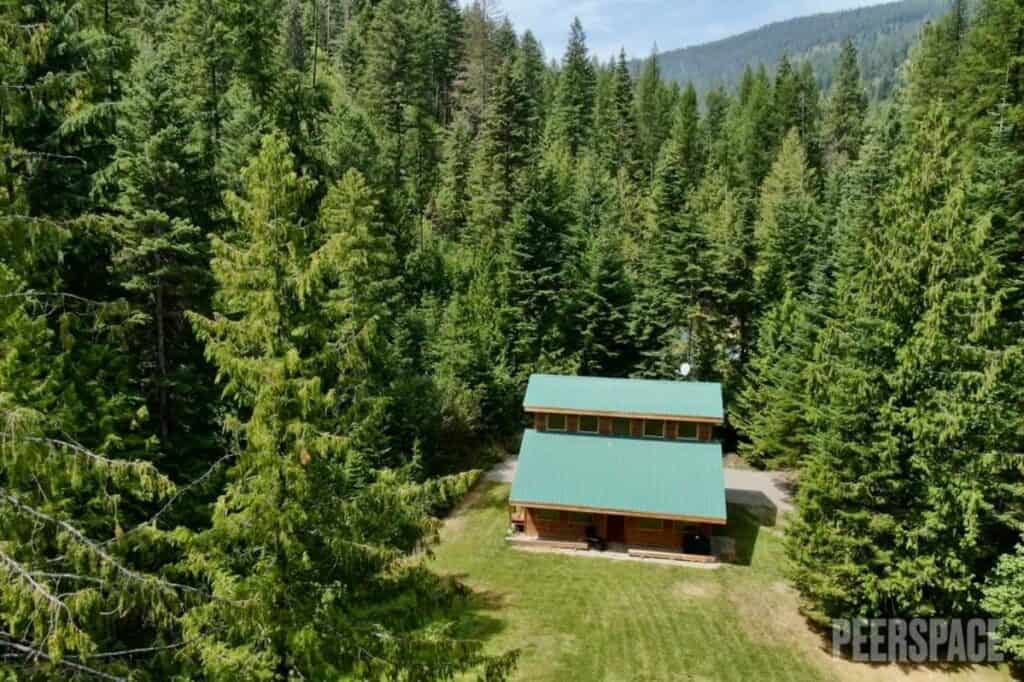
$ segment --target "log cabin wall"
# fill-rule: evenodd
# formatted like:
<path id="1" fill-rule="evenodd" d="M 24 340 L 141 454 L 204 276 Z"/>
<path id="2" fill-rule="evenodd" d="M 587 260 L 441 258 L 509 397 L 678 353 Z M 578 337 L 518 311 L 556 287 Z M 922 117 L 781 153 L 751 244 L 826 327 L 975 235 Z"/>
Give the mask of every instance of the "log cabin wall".
<path id="1" fill-rule="evenodd" d="M 626 516 L 625 521 L 625 540 L 628 545 L 647 546 L 676 549 L 681 549 L 682 531 L 676 527 L 672 521 L 662 520 L 660 529 L 651 529 L 645 525 L 652 520 Z"/>
<path id="2" fill-rule="evenodd" d="M 563 540 L 582 541 L 586 539 L 586 531 L 588 526 L 594 526 L 598 534 L 603 537 L 606 529 L 606 519 L 604 515 L 592 513 L 590 522 L 574 521 L 570 512 L 566 511 L 558 511 L 558 520 L 542 518 L 544 511 L 527 507 L 525 512 L 526 520 L 526 535 L 541 538 Z"/>

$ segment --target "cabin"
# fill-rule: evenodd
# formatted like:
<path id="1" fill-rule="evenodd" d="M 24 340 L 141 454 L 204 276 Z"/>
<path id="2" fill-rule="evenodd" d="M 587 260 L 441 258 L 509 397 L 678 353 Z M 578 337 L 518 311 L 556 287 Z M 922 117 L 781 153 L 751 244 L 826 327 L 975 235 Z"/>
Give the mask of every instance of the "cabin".
<path id="1" fill-rule="evenodd" d="M 611 546 L 656 549 L 708 555 L 714 527 L 726 524 L 726 505 L 721 444 L 715 438 L 715 430 L 724 420 L 721 385 L 713 383 L 543 375 L 531 375 L 523 405 L 533 428 L 525 430 L 509 501 L 511 523 L 525 538 L 575 543 L 597 538 Z"/>

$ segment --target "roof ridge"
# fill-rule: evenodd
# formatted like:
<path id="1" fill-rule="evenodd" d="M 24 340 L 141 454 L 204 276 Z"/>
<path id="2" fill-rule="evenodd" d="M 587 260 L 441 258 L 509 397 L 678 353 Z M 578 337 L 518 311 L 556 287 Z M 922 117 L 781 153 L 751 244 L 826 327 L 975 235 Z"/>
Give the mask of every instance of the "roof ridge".
<path id="1" fill-rule="evenodd" d="M 620 381 L 643 382 L 670 384 L 712 386 L 722 386 L 721 382 L 713 382 L 667 379 L 654 379 L 638 377 L 613 377 L 591 376 L 567 375 L 543 373 L 535 373 L 530 375 L 531 379 L 535 377 L 551 378 L 577 380 Z"/>

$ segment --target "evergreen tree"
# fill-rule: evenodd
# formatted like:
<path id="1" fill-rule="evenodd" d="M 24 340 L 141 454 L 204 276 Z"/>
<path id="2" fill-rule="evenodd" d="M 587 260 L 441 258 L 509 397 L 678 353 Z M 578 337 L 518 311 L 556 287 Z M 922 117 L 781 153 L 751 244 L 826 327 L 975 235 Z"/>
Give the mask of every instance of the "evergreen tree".
<path id="1" fill-rule="evenodd" d="M 624 51 L 621 51 L 617 61 L 599 72 L 596 98 L 593 147 L 604 162 L 608 171 L 614 173 L 622 168 L 631 173 L 637 170 L 635 159 L 637 140 L 637 132 L 632 79 L 629 72 Z"/>
<path id="2" fill-rule="evenodd" d="M 733 109 L 728 134 L 735 147 L 737 171 L 748 189 L 755 192 L 771 169 L 782 139 L 775 116 L 772 84 L 768 77 L 767 72 L 762 65 L 756 72 L 748 68 L 741 84 L 738 106 Z"/>
<path id="3" fill-rule="evenodd" d="M 226 5 L 198 0 L 182 0 L 176 23 L 175 41 L 181 46 L 182 58 L 179 68 L 180 81 L 191 84 L 194 97 L 194 106 L 204 133 L 205 153 L 211 156 L 218 154 L 224 119 L 226 115 L 224 98 L 230 84 L 232 60 L 228 47 L 228 36 L 230 28 Z"/>
<path id="4" fill-rule="evenodd" d="M 424 97 L 429 101 L 434 118 L 446 125 L 452 118 L 452 107 L 451 94 L 458 75 L 459 63 L 461 59 L 463 34 L 462 17 L 456 0 L 431 0 L 427 2 L 414 4 L 413 33 L 423 39 L 417 42 L 418 70 L 424 75 Z"/>
<path id="5" fill-rule="evenodd" d="M 140 382 L 149 399 L 163 449 L 198 456 L 208 447 L 212 421 L 207 405 L 213 398 L 200 399 L 196 388 L 209 379 L 184 316 L 185 309 L 206 309 L 209 293 L 202 226 L 212 225 L 209 213 L 215 201 L 208 194 L 211 172 L 192 136 L 192 122 L 169 50 L 144 47 L 132 72 L 133 78 L 121 108 L 115 142 L 117 149 L 112 164 L 105 174 L 114 185 L 117 247 L 110 266 L 112 276 L 120 278 L 133 304 L 151 321 L 133 340 L 133 353 L 139 358 Z M 200 440 L 185 440 L 186 434 L 204 434 Z M 175 466 L 182 467 L 189 456 L 178 457 Z"/>
<path id="6" fill-rule="evenodd" d="M 488 0 L 474 0 L 465 10 L 463 18 L 463 33 L 462 58 L 456 83 L 458 107 L 465 113 L 474 133 L 483 117 L 486 105 L 489 98 L 494 69 L 500 61 L 493 39 L 495 27 L 492 5 Z"/>
<path id="7" fill-rule="evenodd" d="M 731 412 L 734 425 L 750 439 L 740 444 L 739 450 L 746 461 L 764 467 L 796 468 L 807 456 L 810 427 L 807 421 L 807 409 L 811 396 L 807 388 L 808 361 L 813 349 L 814 336 L 805 328 L 813 324 L 806 299 L 799 300 L 788 291 L 782 300 L 763 315 L 759 322 L 757 344 L 741 390 L 738 394 Z"/>
<path id="8" fill-rule="evenodd" d="M 351 172 L 328 200 L 323 221 L 303 225 L 300 215 L 313 184 L 297 175 L 283 138 L 267 137 L 259 156 L 246 171 L 247 196 L 229 196 L 229 206 L 240 230 L 235 240 L 215 240 L 213 270 L 219 286 L 217 316 L 192 318 L 225 382 L 225 393 L 236 407 L 227 424 L 241 437 L 233 477 L 215 511 L 212 528 L 193 538 L 187 568 L 211 584 L 214 599 L 188 612 L 184 625 L 209 678 L 298 676 L 415 676 L 424 679 L 444 679 L 459 671 L 483 665 L 500 676 L 512 660 L 482 658 L 478 644 L 452 639 L 435 620 L 454 596 L 409 556 L 433 531 L 435 522 L 427 515 L 434 491 L 415 482 L 410 469 L 379 470 L 358 433 L 349 432 L 336 412 L 351 416 L 350 387 L 344 377 L 371 361 L 373 325 L 359 323 L 374 316 L 384 252 L 367 228 L 374 210 L 359 176 Z M 458 479 L 434 485 L 465 485 Z"/>
<path id="9" fill-rule="evenodd" d="M 936 100 L 950 101 L 958 94 L 957 83 L 952 76 L 964 41 L 967 21 L 966 4 L 963 0 L 954 0 L 952 10 L 936 21 L 925 26 L 920 40 L 907 67 L 906 86 L 902 96 L 905 103 L 903 110 L 909 118 L 919 121 L 929 114 L 932 105 Z"/>
<path id="10" fill-rule="evenodd" d="M 908 138 L 897 164 L 902 180 L 882 201 L 881 223 L 887 227 L 867 258 L 877 264 L 843 293 L 835 322 L 823 334 L 824 401 L 814 420 L 820 424 L 800 491 L 800 516 L 789 541 L 797 580 L 815 615 L 973 613 L 980 602 L 978 575 L 1008 547 L 1009 527 L 1019 527 L 1019 500 L 1023 492 L 1016 455 L 1022 448 L 1006 410 L 1019 395 L 1019 316 L 1005 306 L 1017 304 L 1019 238 L 990 213 L 995 208 L 984 178 L 955 149 L 950 122 L 939 104 Z"/>
<path id="11" fill-rule="evenodd" d="M 166 578 L 165 568 L 146 554 L 159 551 L 149 524 L 140 527 L 134 511 L 152 504 L 168 504 L 176 488 L 146 457 L 135 432 L 146 410 L 126 389 L 124 362 L 118 362 L 113 310 L 71 310 L 62 303 L 63 296 L 45 297 L 38 303 L 11 269 L 0 263 L 0 418 L 4 424 L 0 450 L 0 640 L 4 650 L 4 667 L 10 674 L 35 679 L 67 679 L 79 675 L 123 675 L 134 669 L 160 675 L 160 657 L 153 648 L 130 663 L 104 655 L 128 647 L 149 648 L 176 638 L 175 620 L 187 598 L 199 591 Z M 71 320 L 84 315 L 91 320 L 91 329 Z M 59 325 L 50 325 L 47 313 L 59 315 Z"/>
<path id="12" fill-rule="evenodd" d="M 753 271 L 758 304 L 763 310 L 781 300 L 786 291 L 798 294 L 806 290 L 821 259 L 821 218 L 814 192 L 814 171 L 808 168 L 805 151 L 796 130 L 792 130 L 785 138 L 776 161 L 761 190 L 758 218 L 754 228 L 754 243 L 756 258 Z"/>
<path id="13" fill-rule="evenodd" d="M 624 376 L 628 371 L 631 358 L 631 349 L 629 345 L 628 315 L 631 298 L 626 277 L 621 240 L 614 227 L 601 227 L 588 240 L 580 258 L 579 271 L 573 281 L 574 286 L 575 308 L 572 315 L 572 327 L 574 334 L 578 335 L 579 374 L 586 376 Z"/>
<path id="14" fill-rule="evenodd" d="M 638 144 L 637 155 L 641 163 L 645 176 L 650 177 L 653 173 L 661 148 L 670 126 L 671 109 L 666 109 L 665 85 L 662 80 L 656 49 L 644 63 L 635 89 Z"/>
<path id="15" fill-rule="evenodd" d="M 995 634 L 998 648 L 1002 651 L 1018 660 L 1024 659 L 1024 544 L 1018 546 L 1016 552 L 1003 555 L 986 582 L 983 606 L 988 613 L 1001 620 Z"/>
<path id="16" fill-rule="evenodd" d="M 738 384 L 752 349 L 754 333 L 755 313 L 753 229 L 747 218 L 749 199 L 731 185 L 728 174 L 721 166 L 715 165 L 705 175 L 692 200 L 693 211 L 708 239 L 707 260 L 709 295 L 717 317 L 718 365 L 717 374 L 724 379 L 726 396 L 730 396 Z"/>
<path id="17" fill-rule="evenodd" d="M 440 234 L 455 235 L 465 226 L 468 210 L 468 181 L 472 152 L 472 132 L 466 114 L 459 114 L 455 119 L 446 134 L 439 173 L 439 183 L 435 199 L 436 219 Z"/>
<path id="18" fill-rule="evenodd" d="M 825 122 L 825 133 L 827 149 L 831 164 L 840 163 L 839 159 L 856 160 L 863 139 L 865 120 L 867 109 L 867 97 L 862 84 L 857 51 L 852 41 L 848 39 L 843 44 L 838 63 L 837 74 L 829 97 Z"/>
<path id="19" fill-rule="evenodd" d="M 543 49 L 531 32 L 527 30 L 522 37 L 515 65 L 516 78 L 521 82 L 521 86 L 528 99 L 528 118 L 530 125 L 530 145 L 535 148 L 539 143 L 550 100 L 546 85 L 547 70 L 544 61 Z"/>
<path id="20" fill-rule="evenodd" d="M 564 144 L 574 157 L 581 151 L 588 141 L 591 129 L 594 102 L 595 74 L 587 52 L 586 37 L 579 19 L 577 17 L 572 23 L 569 40 L 563 60 L 554 100 L 550 114 L 548 134 L 553 144 Z"/>
<path id="21" fill-rule="evenodd" d="M 572 182 L 566 173 L 567 161 L 556 153 L 550 153 L 541 163 L 537 173 L 523 186 L 523 199 L 514 207 L 507 233 L 505 273 L 503 278 L 514 331 L 510 343 L 515 372 L 523 381 L 535 369 L 538 362 L 561 341 L 558 336 L 564 234 L 569 224 L 567 204 Z"/>
<path id="22" fill-rule="evenodd" d="M 640 289 L 635 300 L 632 325 L 637 350 L 643 357 L 638 369 L 644 376 L 665 376 L 684 360 L 694 360 L 705 377 L 710 368 L 706 359 L 699 362 L 694 353 L 703 342 L 704 304 L 708 301 L 709 283 L 703 257 L 707 240 L 701 225 L 688 205 L 689 197 L 699 180 L 700 164 L 697 146 L 698 132 L 695 96 L 691 91 L 692 96 L 679 107 L 670 137 L 662 151 L 652 184 L 648 222 L 637 276 Z"/>

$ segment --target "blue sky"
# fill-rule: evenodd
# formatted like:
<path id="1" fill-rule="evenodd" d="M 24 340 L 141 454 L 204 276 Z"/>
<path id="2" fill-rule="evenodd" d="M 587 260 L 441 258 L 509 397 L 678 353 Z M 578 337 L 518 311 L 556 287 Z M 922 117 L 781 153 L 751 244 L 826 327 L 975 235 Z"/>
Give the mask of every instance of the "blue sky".
<path id="1" fill-rule="evenodd" d="M 879 4 L 880 0 L 489 0 L 510 17 L 519 32 L 530 28 L 543 44 L 548 58 L 561 57 L 572 18 L 579 15 L 586 32 L 590 49 L 603 59 L 616 54 L 621 46 L 632 56 L 647 56 L 655 43 L 663 51 L 711 41 L 755 28 L 772 22 L 805 15 Z"/>

